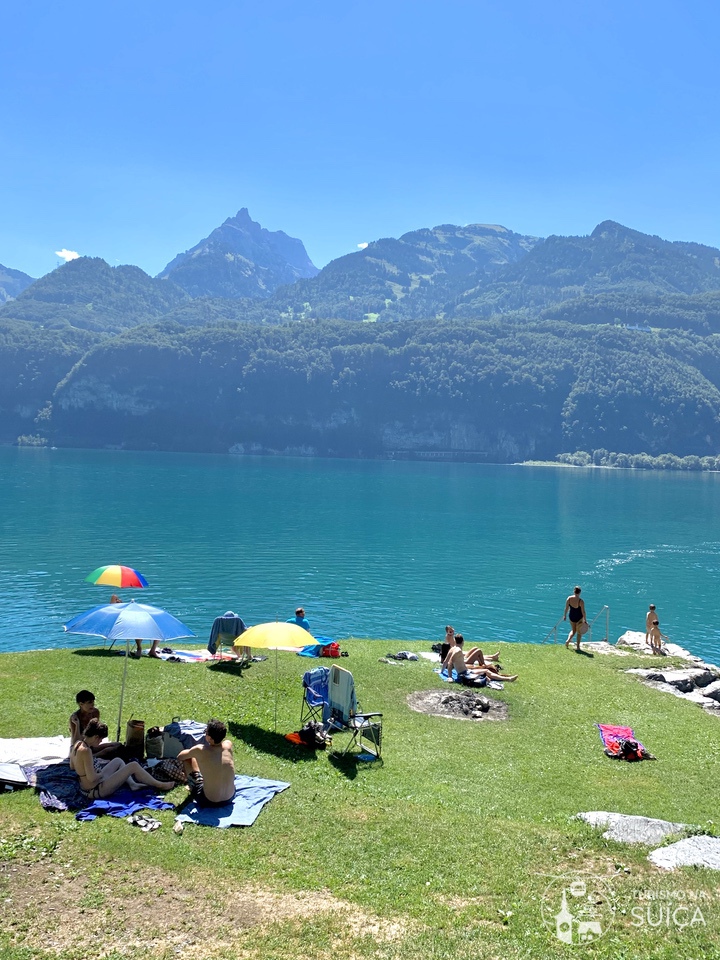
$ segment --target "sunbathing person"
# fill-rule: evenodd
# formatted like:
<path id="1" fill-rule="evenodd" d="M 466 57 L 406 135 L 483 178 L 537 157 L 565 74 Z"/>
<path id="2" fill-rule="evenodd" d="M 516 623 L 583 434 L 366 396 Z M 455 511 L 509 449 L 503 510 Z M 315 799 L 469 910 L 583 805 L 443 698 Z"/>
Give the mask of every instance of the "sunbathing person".
<path id="1" fill-rule="evenodd" d="M 499 651 L 490 655 L 483 655 L 483 651 L 478 647 L 474 647 L 465 654 L 465 661 L 467 665 L 477 664 L 479 666 L 483 666 L 492 662 L 498 662 L 500 655 Z"/>
<path id="2" fill-rule="evenodd" d="M 81 690 L 76 696 L 76 701 L 78 708 L 70 717 L 69 722 L 71 737 L 71 746 L 81 739 L 91 719 L 99 720 L 100 716 L 99 710 L 95 705 L 95 695 L 87 690 Z M 123 745 L 117 742 L 107 742 L 99 745 L 93 752 L 94 756 L 104 759 L 110 759 L 116 756 Z"/>
<path id="3" fill-rule="evenodd" d="M 223 807 L 235 797 L 235 773 L 232 744 L 230 740 L 226 739 L 227 731 L 226 725 L 222 721 L 212 718 L 206 728 L 203 742 L 180 752 L 177 758 L 183 763 L 187 776 L 192 798 L 201 807 Z"/>
<path id="4" fill-rule="evenodd" d="M 160 791 L 166 791 L 174 788 L 175 783 L 156 780 L 136 760 L 126 764 L 119 757 L 103 765 L 93 753 L 93 748 L 97 748 L 108 733 L 107 725 L 95 718 L 90 720 L 81 739 L 72 746 L 69 760 L 71 769 L 78 774 L 81 791 L 90 800 L 105 799 L 126 784 L 133 790 L 140 790 L 144 784 Z"/>
<path id="5" fill-rule="evenodd" d="M 463 682 L 463 678 L 471 680 L 483 675 L 492 680 L 511 682 L 517 679 L 517 675 L 501 675 L 496 668 L 489 665 L 479 666 L 468 666 L 463 650 L 464 640 L 462 634 L 455 634 L 455 645 L 449 652 L 442 665 L 448 671 L 448 675 L 452 677 L 452 669 L 456 671 L 459 682 Z"/>

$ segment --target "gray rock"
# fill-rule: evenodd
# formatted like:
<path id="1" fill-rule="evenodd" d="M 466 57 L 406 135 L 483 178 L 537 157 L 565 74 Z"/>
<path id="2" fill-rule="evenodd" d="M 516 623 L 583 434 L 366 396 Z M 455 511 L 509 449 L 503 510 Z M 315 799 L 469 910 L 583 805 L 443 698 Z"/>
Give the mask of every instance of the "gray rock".
<path id="1" fill-rule="evenodd" d="M 684 824 L 639 816 L 599 811 L 578 813 L 578 818 L 597 828 L 608 827 L 602 837 L 620 842 L 645 844 L 649 846 L 658 846 L 666 836 L 682 832 L 688 826 Z"/>
<path id="2" fill-rule="evenodd" d="M 679 866 L 700 866 L 715 870 L 720 870 L 720 838 L 705 836 L 693 836 L 681 840 L 673 844 L 656 849 L 649 854 L 648 859 L 657 866 L 667 870 L 673 870 Z"/>
<path id="3" fill-rule="evenodd" d="M 712 683 L 704 687 L 702 692 L 703 692 L 704 697 L 720 702 L 720 680 L 717 680 Z"/>

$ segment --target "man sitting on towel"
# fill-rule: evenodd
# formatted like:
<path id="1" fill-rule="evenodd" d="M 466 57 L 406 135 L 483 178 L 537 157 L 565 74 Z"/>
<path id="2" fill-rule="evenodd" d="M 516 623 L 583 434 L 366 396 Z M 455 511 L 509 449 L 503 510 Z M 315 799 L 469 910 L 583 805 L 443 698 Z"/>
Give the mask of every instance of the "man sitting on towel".
<path id="1" fill-rule="evenodd" d="M 467 685 L 472 685 L 479 677 L 484 676 L 489 680 L 513 681 L 517 679 L 517 675 L 508 675 L 500 674 L 496 668 L 488 664 L 481 666 L 470 665 L 466 661 L 463 647 L 465 638 L 460 634 L 454 634 L 454 645 L 450 649 L 441 666 L 447 670 L 449 676 L 452 677 L 452 670 L 456 671 L 458 682 Z"/>
<path id="2" fill-rule="evenodd" d="M 227 731 L 226 725 L 220 720 L 212 718 L 206 728 L 203 742 L 180 752 L 177 757 L 183 764 L 187 777 L 192 799 L 201 807 L 221 807 L 231 802 L 235 794 L 235 773 L 232 744 L 230 740 L 226 739 Z"/>

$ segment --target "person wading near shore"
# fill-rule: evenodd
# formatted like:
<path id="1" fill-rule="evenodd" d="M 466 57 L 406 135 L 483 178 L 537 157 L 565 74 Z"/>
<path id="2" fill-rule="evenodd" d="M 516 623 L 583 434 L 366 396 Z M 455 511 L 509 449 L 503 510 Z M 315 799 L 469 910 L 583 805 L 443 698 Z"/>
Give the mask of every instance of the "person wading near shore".
<path id="1" fill-rule="evenodd" d="M 568 614 L 571 625 L 571 630 L 565 643 L 566 649 L 575 637 L 576 644 L 576 651 L 580 651 L 581 634 L 579 631 L 580 625 L 587 622 L 584 601 L 580 598 L 581 588 L 575 585 L 573 593 L 566 600 L 565 608 L 563 616 L 563 620 L 568 620 Z"/>

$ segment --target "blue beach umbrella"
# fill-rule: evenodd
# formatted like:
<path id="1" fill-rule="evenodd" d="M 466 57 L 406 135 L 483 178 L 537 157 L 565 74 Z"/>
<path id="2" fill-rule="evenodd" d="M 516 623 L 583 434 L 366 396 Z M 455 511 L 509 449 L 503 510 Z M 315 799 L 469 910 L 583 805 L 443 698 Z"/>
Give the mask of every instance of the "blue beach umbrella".
<path id="1" fill-rule="evenodd" d="M 139 603 L 133 600 L 127 603 L 116 603 L 95 607 L 67 622 L 63 628 L 67 633 L 100 637 L 114 641 L 126 640 L 126 649 L 116 739 L 120 736 L 121 719 L 127 670 L 130 640 L 158 640 L 167 641 L 196 636 L 191 630 L 176 618 L 162 609 L 150 605 Z"/>
<path id="2" fill-rule="evenodd" d="M 191 630 L 176 618 L 162 609 L 132 600 L 126 603 L 115 603 L 95 607 L 63 624 L 67 633 L 95 636 L 111 640 L 158 640 L 167 641 L 196 636 Z"/>

